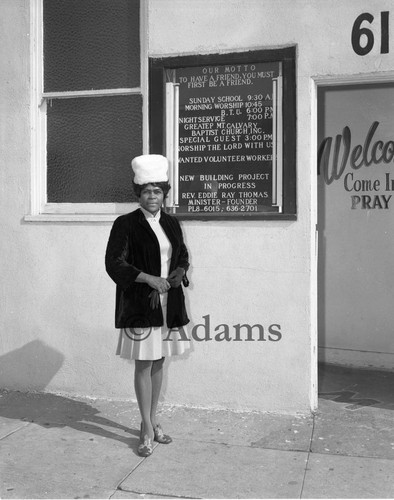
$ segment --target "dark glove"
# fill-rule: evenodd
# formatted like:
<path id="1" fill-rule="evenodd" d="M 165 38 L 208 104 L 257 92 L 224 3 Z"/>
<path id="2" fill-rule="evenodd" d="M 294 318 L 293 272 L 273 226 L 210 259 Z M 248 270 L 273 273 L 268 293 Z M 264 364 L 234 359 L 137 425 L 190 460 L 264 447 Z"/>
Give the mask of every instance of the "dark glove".
<path id="1" fill-rule="evenodd" d="M 160 301 L 159 294 L 157 290 L 152 290 L 148 296 L 150 299 L 150 305 L 152 309 L 154 309 L 158 308 Z"/>
<path id="2" fill-rule="evenodd" d="M 171 272 L 167 279 L 173 289 L 179 287 L 182 282 L 183 277 L 185 272 L 183 268 L 179 267 L 178 267 L 173 271 Z"/>

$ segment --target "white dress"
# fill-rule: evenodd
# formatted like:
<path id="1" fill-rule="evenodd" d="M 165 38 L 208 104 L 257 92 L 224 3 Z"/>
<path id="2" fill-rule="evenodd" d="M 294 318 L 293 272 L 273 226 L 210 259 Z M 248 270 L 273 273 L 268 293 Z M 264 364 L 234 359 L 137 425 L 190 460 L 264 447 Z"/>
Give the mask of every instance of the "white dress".
<path id="1" fill-rule="evenodd" d="M 185 326 L 182 327 L 169 329 L 166 325 L 166 320 L 167 302 L 168 294 L 159 294 L 164 320 L 164 326 L 145 328 L 124 328 L 120 330 L 116 354 L 125 359 L 150 360 L 155 360 L 170 356 L 183 354 L 190 346 L 189 337 Z M 161 213 L 160 211 L 154 216 L 142 208 L 141 209 L 157 238 L 160 246 L 161 260 L 161 277 L 168 278 L 171 259 L 172 249 L 171 244 L 166 235 L 159 222 Z"/>

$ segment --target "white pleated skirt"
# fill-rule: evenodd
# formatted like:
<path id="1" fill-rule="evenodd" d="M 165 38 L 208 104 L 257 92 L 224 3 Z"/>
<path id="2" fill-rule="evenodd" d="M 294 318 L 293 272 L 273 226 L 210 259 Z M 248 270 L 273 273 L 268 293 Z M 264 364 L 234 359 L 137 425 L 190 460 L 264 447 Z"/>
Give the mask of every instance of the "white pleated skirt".
<path id="1" fill-rule="evenodd" d="M 158 326 L 160 327 L 140 328 L 126 328 L 120 329 L 116 354 L 124 359 L 143 360 L 157 360 L 163 357 L 169 357 L 184 354 L 190 347 L 190 342 L 186 326 L 170 329 L 166 326 Z M 166 318 L 167 300 L 167 294 L 161 294 L 160 297 L 164 318 Z"/>

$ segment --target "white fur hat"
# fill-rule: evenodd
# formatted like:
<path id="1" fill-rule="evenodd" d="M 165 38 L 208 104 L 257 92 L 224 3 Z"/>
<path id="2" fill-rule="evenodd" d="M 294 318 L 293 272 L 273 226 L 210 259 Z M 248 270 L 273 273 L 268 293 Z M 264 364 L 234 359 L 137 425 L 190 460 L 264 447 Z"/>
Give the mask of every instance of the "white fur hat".
<path id="1" fill-rule="evenodd" d="M 134 158 L 131 163 L 133 170 L 135 174 L 134 181 L 135 184 L 141 185 L 158 182 L 164 182 L 168 181 L 168 161 L 166 157 L 156 154 L 149 154 L 147 155 L 142 155 Z"/>

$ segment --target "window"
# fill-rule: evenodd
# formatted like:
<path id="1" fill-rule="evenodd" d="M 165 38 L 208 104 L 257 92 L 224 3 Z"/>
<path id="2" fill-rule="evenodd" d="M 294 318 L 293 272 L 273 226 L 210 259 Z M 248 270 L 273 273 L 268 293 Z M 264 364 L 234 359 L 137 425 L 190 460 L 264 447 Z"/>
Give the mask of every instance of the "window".
<path id="1" fill-rule="evenodd" d="M 140 39 L 140 25 L 144 23 L 145 16 L 138 0 L 33 0 L 32 7 L 32 192 L 31 213 L 26 220 L 106 220 L 132 209 L 133 203 L 131 158 L 144 152 L 146 104 L 146 79 L 144 39 Z"/>

